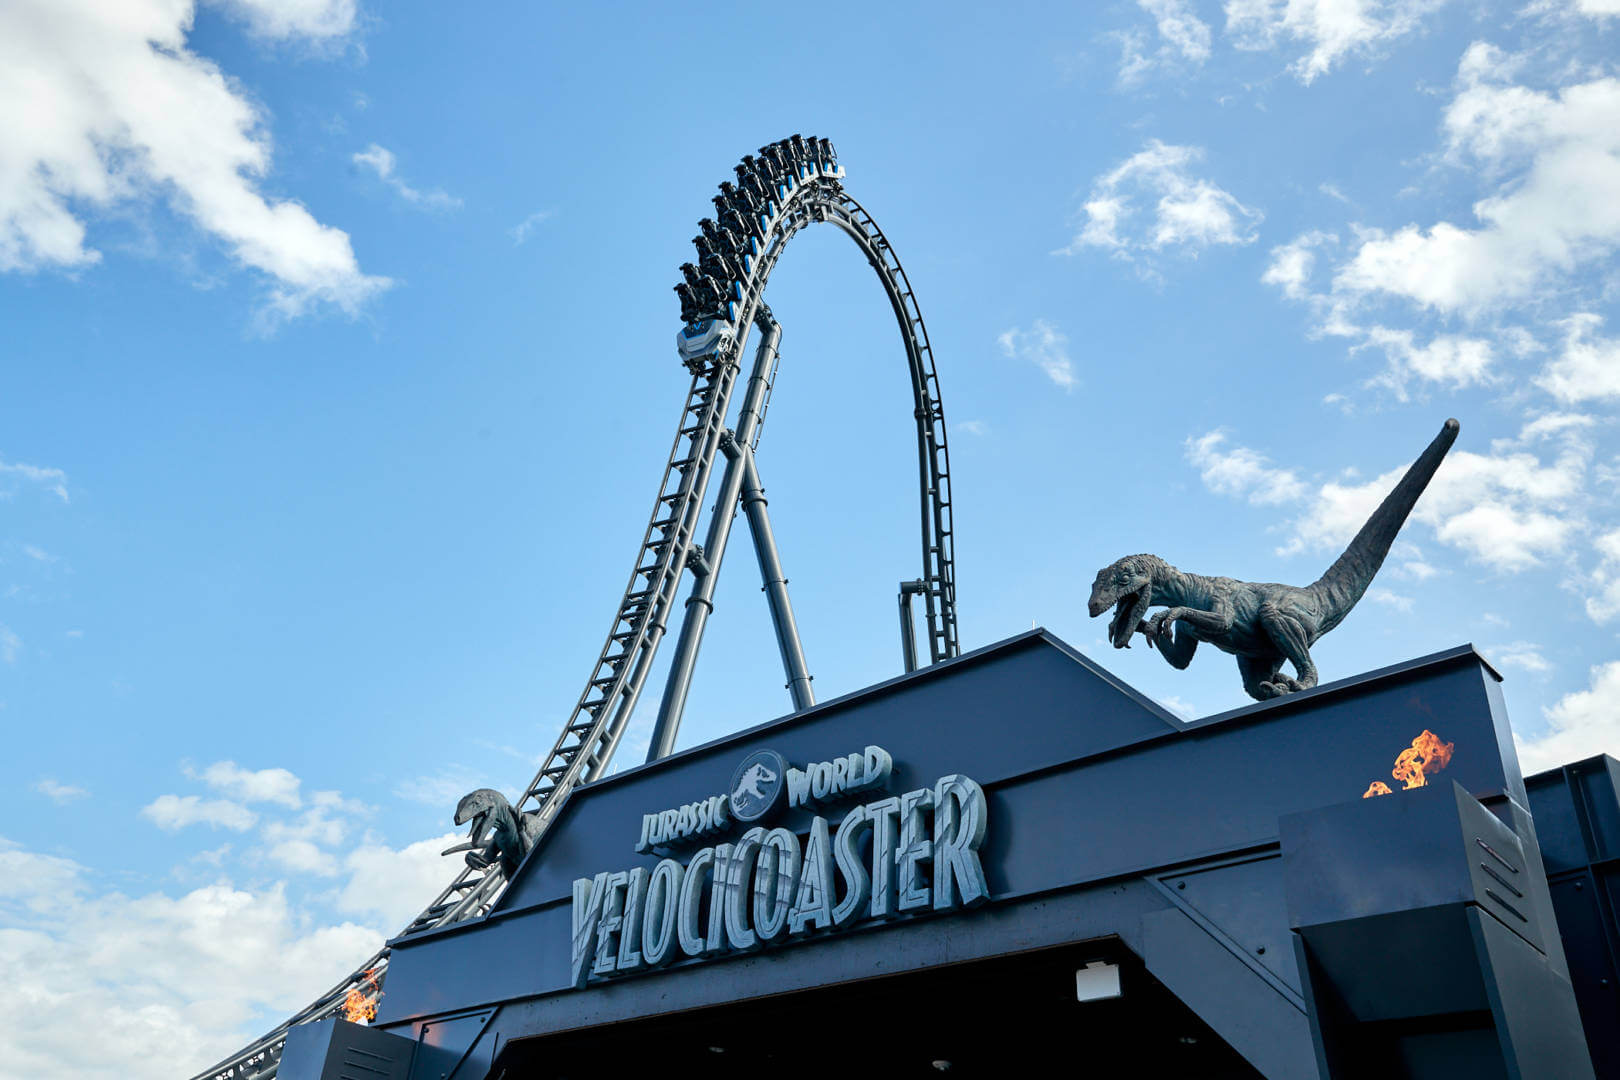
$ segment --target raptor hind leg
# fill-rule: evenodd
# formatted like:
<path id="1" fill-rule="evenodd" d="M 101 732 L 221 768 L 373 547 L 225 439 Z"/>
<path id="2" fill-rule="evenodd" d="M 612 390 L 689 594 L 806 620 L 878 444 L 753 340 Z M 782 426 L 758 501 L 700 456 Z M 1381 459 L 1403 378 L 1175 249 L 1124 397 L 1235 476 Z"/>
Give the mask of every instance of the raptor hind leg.
<path id="1" fill-rule="evenodd" d="M 1280 653 L 1295 669 L 1297 677 L 1291 678 L 1277 674 L 1260 686 L 1262 694 L 1267 698 L 1311 688 L 1318 683 L 1318 672 L 1309 652 L 1310 639 L 1303 623 L 1295 617 L 1268 600 L 1260 606 L 1258 613 L 1260 623 Z"/>
<path id="2" fill-rule="evenodd" d="M 1278 671 L 1284 661 L 1283 656 L 1263 657 L 1240 655 L 1236 657 L 1245 692 L 1257 700 L 1264 700 L 1275 695 L 1261 688 L 1267 684 L 1275 681 L 1278 676 Z"/>

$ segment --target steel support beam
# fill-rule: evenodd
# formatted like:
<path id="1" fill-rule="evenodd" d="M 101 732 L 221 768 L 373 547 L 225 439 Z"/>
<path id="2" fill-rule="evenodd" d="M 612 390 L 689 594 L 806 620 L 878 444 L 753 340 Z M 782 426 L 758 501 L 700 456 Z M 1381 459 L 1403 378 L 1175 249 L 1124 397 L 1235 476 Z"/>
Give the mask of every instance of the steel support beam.
<path id="1" fill-rule="evenodd" d="M 742 442 L 735 448 L 744 466 L 742 497 L 743 508 L 748 517 L 750 529 L 775 628 L 789 691 L 796 711 L 802 711 L 816 702 L 786 586 L 788 582 L 783 573 L 767 511 L 767 504 L 750 447 Z"/>
<path id="2" fill-rule="evenodd" d="M 900 583 L 898 599 L 904 670 L 909 673 L 917 669 L 918 663 L 911 598 L 918 593 L 927 593 L 927 583 L 920 579 Z"/>
<path id="3" fill-rule="evenodd" d="M 646 759 L 649 763 L 668 755 L 673 749 L 709 615 L 713 609 L 713 596 L 739 500 L 744 476 L 743 458 L 733 452 L 733 445 L 750 446 L 757 435 L 782 333 L 780 326 L 765 308 L 756 321 L 762 332 L 753 367 L 742 401 L 735 430 L 721 434 L 721 446 L 727 461 L 700 558 L 693 567 L 694 578 Z"/>

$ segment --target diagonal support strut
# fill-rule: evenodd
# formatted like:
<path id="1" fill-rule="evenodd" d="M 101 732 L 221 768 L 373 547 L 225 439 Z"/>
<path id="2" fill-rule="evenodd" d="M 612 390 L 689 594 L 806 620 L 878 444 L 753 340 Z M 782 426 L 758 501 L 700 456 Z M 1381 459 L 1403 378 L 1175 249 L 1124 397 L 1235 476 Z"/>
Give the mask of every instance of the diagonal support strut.
<path id="1" fill-rule="evenodd" d="M 758 512 L 749 509 L 746 476 L 753 469 L 751 447 L 757 440 L 782 335 L 781 326 L 763 305 L 755 320 L 761 334 L 752 369 L 741 403 L 735 430 L 722 432 L 720 446 L 727 460 L 700 557 L 691 563 L 694 579 L 651 740 L 647 760 L 655 761 L 671 753 L 684 710 L 709 614 L 713 612 L 713 596 L 740 501 L 748 514 L 783 655 L 796 710 L 814 702 L 783 579 L 773 586 L 765 565 L 775 566 L 774 578 L 781 579 L 780 567 L 756 473 L 753 488 L 757 493 Z M 760 530 L 764 529 L 768 554 L 760 552 Z M 789 663 L 789 640 L 797 668 Z"/>

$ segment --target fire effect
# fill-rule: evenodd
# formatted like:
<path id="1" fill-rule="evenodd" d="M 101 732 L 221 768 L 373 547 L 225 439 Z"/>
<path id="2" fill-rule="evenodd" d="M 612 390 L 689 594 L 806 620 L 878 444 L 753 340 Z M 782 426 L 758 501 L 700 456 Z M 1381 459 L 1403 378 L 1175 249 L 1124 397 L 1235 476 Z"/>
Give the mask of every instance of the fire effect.
<path id="1" fill-rule="evenodd" d="M 1427 777 L 1445 768 L 1453 757 L 1454 743 L 1441 741 L 1432 731 L 1425 729 L 1411 744 L 1398 755 L 1392 770 L 1392 778 L 1401 782 L 1405 790 L 1427 786 Z M 1363 798 L 1391 793 L 1392 789 L 1382 781 L 1374 781 L 1363 794 Z"/>
<path id="2" fill-rule="evenodd" d="M 373 968 L 366 971 L 362 982 L 348 990 L 342 1008 L 343 1019 L 353 1023 L 368 1023 L 375 1018 L 377 1002 L 382 995 L 378 981 L 378 969 Z"/>
<path id="3" fill-rule="evenodd" d="M 1444 743 L 1426 728 L 1414 742 L 1398 756 L 1392 772 L 1393 778 L 1402 782 L 1407 789 L 1425 786 L 1427 782 L 1426 776 L 1445 768 L 1451 760 L 1454 743 Z"/>

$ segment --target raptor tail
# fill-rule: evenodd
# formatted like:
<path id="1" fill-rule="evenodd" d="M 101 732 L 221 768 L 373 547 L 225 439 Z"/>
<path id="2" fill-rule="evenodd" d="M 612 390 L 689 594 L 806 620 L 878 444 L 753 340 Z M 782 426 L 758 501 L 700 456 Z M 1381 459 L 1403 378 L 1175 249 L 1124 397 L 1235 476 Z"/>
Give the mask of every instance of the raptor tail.
<path id="1" fill-rule="evenodd" d="M 1317 594 L 1325 616 L 1319 632 L 1325 633 L 1342 621 L 1366 591 L 1387 555 L 1400 529 L 1458 435 L 1460 425 L 1456 419 L 1448 419 L 1439 433 L 1365 523 L 1344 552 L 1309 590 Z"/>

